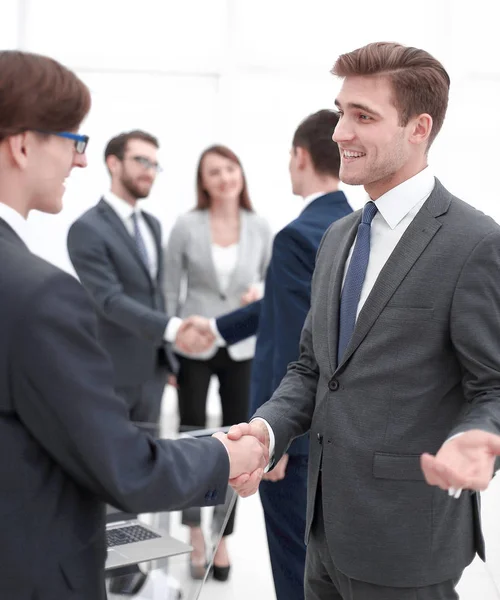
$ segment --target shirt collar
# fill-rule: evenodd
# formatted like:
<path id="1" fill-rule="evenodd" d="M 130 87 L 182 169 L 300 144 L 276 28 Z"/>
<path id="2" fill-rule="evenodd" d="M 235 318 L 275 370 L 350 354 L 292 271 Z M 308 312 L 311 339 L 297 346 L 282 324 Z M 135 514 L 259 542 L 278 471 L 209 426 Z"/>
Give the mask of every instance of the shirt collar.
<path id="1" fill-rule="evenodd" d="M 391 229 L 394 229 L 411 210 L 430 195 L 434 187 L 435 183 L 434 176 L 428 166 L 425 169 L 387 192 L 375 201 L 377 207 L 379 212 Z"/>
<path id="2" fill-rule="evenodd" d="M 104 196 L 105 201 L 109 204 L 123 221 L 128 221 L 134 212 L 140 214 L 140 209 L 136 206 L 135 208 L 127 202 L 109 190 Z"/>
<path id="3" fill-rule="evenodd" d="M 318 192 L 311 194 L 307 196 L 303 199 L 303 208 L 305 208 L 315 200 L 320 197 L 326 194 L 328 192 Z"/>
<path id="4" fill-rule="evenodd" d="M 25 244 L 29 247 L 29 230 L 27 221 L 21 214 L 11 207 L 0 202 L 0 218 L 4 220 L 14 231 Z"/>

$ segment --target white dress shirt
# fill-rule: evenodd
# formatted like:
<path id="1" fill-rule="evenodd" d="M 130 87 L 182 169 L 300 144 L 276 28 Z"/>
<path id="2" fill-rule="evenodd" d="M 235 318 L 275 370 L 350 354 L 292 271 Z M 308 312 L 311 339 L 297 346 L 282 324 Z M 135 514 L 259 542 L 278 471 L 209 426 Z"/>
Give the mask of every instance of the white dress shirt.
<path id="1" fill-rule="evenodd" d="M 434 188 L 435 182 L 434 176 L 428 167 L 416 175 L 387 192 L 375 201 L 378 211 L 371 223 L 370 254 L 366 273 L 357 310 L 357 317 L 367 299 L 382 269 L 408 227 L 431 193 Z M 271 459 L 274 451 L 274 434 L 269 424 L 262 419 L 267 426 L 270 437 L 270 443 L 269 454 Z M 349 265 L 356 240 L 355 239 L 348 256 L 344 270 L 344 279 Z M 367 198 L 367 202 L 371 199 Z"/>
<path id="2" fill-rule="evenodd" d="M 212 256 L 215 270 L 221 291 L 225 292 L 228 288 L 231 277 L 237 264 L 238 258 L 239 244 L 237 243 L 227 246 L 223 246 L 213 243 L 211 246 Z"/>
<path id="3" fill-rule="evenodd" d="M 29 247 L 29 231 L 28 224 L 25 218 L 13 208 L 0 202 L 0 218 L 4 220 L 14 231 L 25 244 Z"/>
<path id="4" fill-rule="evenodd" d="M 135 238 L 132 216 L 134 212 L 137 214 L 137 220 L 139 229 L 145 245 L 152 279 L 156 279 L 158 272 L 158 253 L 156 244 L 153 233 L 145 220 L 141 210 L 137 206 L 133 207 L 127 202 L 110 191 L 104 195 L 104 199 L 120 218 L 130 235 Z M 174 343 L 179 328 L 183 320 L 176 317 L 169 318 L 164 334 L 164 339 L 169 342 Z"/>
<path id="5" fill-rule="evenodd" d="M 132 217 L 133 213 L 137 214 L 137 219 L 139 230 L 145 245 L 149 263 L 151 278 L 156 279 L 158 272 L 158 253 L 156 243 L 152 232 L 145 220 L 141 210 L 137 205 L 134 207 L 110 191 L 104 195 L 104 199 L 120 218 L 128 232 L 135 240 L 134 225 Z"/>

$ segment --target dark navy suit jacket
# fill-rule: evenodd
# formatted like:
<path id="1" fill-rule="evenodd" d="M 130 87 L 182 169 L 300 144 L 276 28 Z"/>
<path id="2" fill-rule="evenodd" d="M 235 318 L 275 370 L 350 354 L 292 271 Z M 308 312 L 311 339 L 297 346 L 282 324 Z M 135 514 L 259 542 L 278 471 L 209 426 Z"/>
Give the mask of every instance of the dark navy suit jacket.
<path id="1" fill-rule="evenodd" d="M 343 192 L 338 191 L 321 196 L 308 205 L 297 218 L 275 235 L 271 260 L 267 272 L 263 299 L 216 319 L 217 329 L 229 345 L 257 333 L 257 343 L 251 378 L 250 415 L 253 415 L 260 406 L 269 400 L 286 373 L 288 364 L 298 359 L 300 335 L 310 306 L 311 284 L 317 251 L 324 233 L 333 222 L 351 213 L 351 209 Z M 308 436 L 303 436 L 293 442 L 289 449 L 290 455 L 303 455 L 308 453 Z"/>

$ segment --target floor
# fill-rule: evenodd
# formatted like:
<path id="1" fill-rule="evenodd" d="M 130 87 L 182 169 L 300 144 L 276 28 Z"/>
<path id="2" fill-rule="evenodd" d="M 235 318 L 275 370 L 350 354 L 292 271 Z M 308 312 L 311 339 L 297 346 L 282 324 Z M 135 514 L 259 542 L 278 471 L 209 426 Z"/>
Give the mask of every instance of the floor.
<path id="1" fill-rule="evenodd" d="M 262 511 L 258 495 L 239 501 L 235 533 L 229 540 L 229 547 L 232 563 L 232 569 L 230 579 L 226 584 L 208 579 L 199 596 L 189 577 L 185 561 L 179 561 L 171 566 L 170 571 L 184 589 L 183 600 L 255 600 L 273 600 L 275 597 L 270 568 Z M 493 480 L 488 491 L 483 496 L 483 522 L 487 545 L 488 559 L 486 565 L 477 559 L 465 572 L 458 589 L 461 600 L 500 600 L 500 475 Z M 167 579 L 162 570 L 156 570 L 140 596 L 136 596 L 136 600 L 176 600 L 177 593 L 166 596 Z M 176 399 L 170 388 L 166 393 L 163 415 L 164 423 L 175 426 L 176 420 Z M 208 404 L 209 426 L 216 426 L 219 413 L 219 408 L 215 391 L 212 387 Z M 174 515 L 171 525 L 171 534 L 187 541 L 188 530 L 181 525 L 178 515 Z M 209 517 L 208 511 L 204 516 L 204 524 L 207 525 Z"/>

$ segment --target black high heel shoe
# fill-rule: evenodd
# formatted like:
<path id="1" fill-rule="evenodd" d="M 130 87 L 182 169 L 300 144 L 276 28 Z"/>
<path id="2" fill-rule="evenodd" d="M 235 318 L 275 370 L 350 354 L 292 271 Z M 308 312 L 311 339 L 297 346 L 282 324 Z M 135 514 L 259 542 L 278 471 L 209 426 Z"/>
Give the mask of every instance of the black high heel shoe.
<path id="1" fill-rule="evenodd" d="M 230 565 L 226 566 L 221 566 L 213 565 L 213 578 L 218 581 L 223 582 L 227 581 L 228 580 L 231 567 Z"/>

